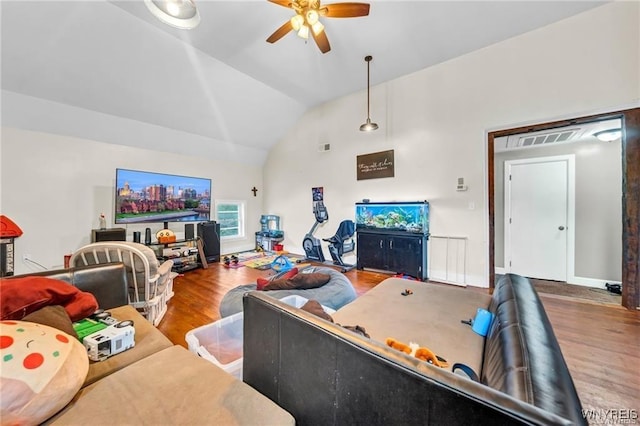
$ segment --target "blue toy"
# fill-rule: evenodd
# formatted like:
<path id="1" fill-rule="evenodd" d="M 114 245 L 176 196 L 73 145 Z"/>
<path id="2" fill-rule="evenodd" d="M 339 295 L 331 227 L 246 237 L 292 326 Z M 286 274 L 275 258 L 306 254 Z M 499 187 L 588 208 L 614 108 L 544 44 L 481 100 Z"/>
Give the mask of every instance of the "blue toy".
<path id="1" fill-rule="evenodd" d="M 281 256 L 276 257 L 272 263 L 271 264 L 271 269 L 272 269 L 277 272 L 285 272 L 291 270 L 294 266 L 292 262 L 285 256 L 283 255 L 279 255 Z"/>

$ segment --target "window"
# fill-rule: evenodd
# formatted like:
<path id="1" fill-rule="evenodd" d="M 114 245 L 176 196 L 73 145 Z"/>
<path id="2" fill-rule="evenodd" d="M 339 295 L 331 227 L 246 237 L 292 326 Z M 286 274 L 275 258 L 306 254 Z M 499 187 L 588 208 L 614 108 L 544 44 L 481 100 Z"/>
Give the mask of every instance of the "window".
<path id="1" fill-rule="evenodd" d="M 231 201 L 226 200 L 222 201 L 216 201 L 216 219 L 220 226 L 220 236 L 224 239 L 241 238 L 245 236 L 244 227 L 244 202 L 240 201 Z"/>

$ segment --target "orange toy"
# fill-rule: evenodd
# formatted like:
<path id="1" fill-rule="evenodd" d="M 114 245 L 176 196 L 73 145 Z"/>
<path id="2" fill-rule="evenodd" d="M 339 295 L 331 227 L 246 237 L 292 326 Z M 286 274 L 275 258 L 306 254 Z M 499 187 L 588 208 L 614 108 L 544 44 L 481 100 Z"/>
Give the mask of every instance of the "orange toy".
<path id="1" fill-rule="evenodd" d="M 420 347 L 417 343 L 411 342 L 407 345 L 392 338 L 386 338 L 386 344 L 392 348 L 410 355 L 421 360 L 442 368 L 447 368 L 449 365 L 445 359 L 433 353 L 432 351 L 425 347 Z"/>

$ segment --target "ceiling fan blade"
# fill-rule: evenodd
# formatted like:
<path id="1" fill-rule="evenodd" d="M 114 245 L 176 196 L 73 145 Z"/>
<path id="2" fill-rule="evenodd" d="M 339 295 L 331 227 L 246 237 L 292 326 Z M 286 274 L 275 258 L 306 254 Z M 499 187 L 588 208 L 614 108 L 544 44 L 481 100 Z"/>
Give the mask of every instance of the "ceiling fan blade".
<path id="1" fill-rule="evenodd" d="M 324 7 L 320 9 L 321 13 L 325 16 L 335 18 L 345 18 L 367 16 L 369 13 L 370 5 L 366 3 L 348 2 L 343 3 L 337 3 L 324 5 Z"/>
<path id="2" fill-rule="evenodd" d="M 283 25 L 274 32 L 266 41 L 270 43 L 274 43 L 280 39 L 292 30 L 293 28 L 290 21 L 286 21 Z"/>
<path id="3" fill-rule="evenodd" d="M 291 6 L 291 1 L 287 0 L 268 0 L 269 2 L 285 7 L 290 8 Z"/>
<path id="4" fill-rule="evenodd" d="M 331 50 L 331 49 L 326 32 L 323 30 L 317 34 L 316 35 L 314 31 L 311 31 L 312 36 L 321 52 L 324 54 Z"/>

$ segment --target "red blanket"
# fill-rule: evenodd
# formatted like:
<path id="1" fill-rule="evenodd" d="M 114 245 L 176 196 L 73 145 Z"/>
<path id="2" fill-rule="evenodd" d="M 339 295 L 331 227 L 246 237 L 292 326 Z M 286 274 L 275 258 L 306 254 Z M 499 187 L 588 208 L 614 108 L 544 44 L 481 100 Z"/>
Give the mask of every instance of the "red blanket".
<path id="1" fill-rule="evenodd" d="M 19 320 L 29 314 L 49 305 L 60 305 L 64 307 L 73 322 L 85 318 L 94 313 L 98 306 L 96 299 L 91 293 L 83 292 L 67 283 L 56 279 L 36 276 L 10 279 L 0 279 L 0 307 L 2 320 Z"/>

